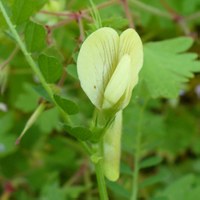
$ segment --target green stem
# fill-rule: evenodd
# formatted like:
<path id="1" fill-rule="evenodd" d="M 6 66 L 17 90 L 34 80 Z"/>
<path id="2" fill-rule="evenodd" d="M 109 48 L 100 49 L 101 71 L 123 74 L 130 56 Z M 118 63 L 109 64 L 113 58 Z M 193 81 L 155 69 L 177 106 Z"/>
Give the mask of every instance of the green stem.
<path id="1" fill-rule="evenodd" d="M 198 20 L 200 17 L 200 12 L 199 11 L 197 12 L 192 14 L 185 18 L 186 21 L 191 21 Z"/>
<path id="2" fill-rule="evenodd" d="M 136 136 L 136 144 L 135 148 L 134 163 L 133 182 L 132 180 L 132 191 L 131 200 L 137 200 L 138 190 L 138 183 L 139 169 L 139 164 L 141 152 L 141 146 L 142 128 L 142 121 L 145 108 L 148 101 L 147 99 L 146 101 L 142 107 L 140 112 L 138 126 Z"/>
<path id="3" fill-rule="evenodd" d="M 45 90 L 46 90 L 54 104 L 59 108 L 59 110 L 63 117 L 65 121 L 72 125 L 71 119 L 69 117 L 56 102 L 53 97 L 53 92 L 52 90 L 46 81 L 39 69 L 37 65 L 33 59 L 31 55 L 27 50 L 26 47 L 20 37 L 16 30 L 14 25 L 12 23 L 7 13 L 1 0 L 0 1 L 0 9 L 4 17 L 7 24 L 15 39 L 23 53 L 28 63 L 31 67 L 32 69 L 38 77 Z M 80 143 L 85 149 L 87 146 L 87 144 L 83 142 L 80 142 Z M 87 150 L 89 149 L 88 147 Z"/>
<path id="4" fill-rule="evenodd" d="M 9 28 L 22 51 L 27 61 L 31 67 L 32 69 L 36 74 L 41 82 L 41 83 L 45 89 L 48 93 L 51 98 L 53 99 L 53 93 L 51 89 L 46 82 L 38 67 L 35 62 L 31 56 L 31 55 L 27 50 L 24 44 L 19 36 L 19 35 L 16 30 L 14 25 L 12 23 L 3 5 L 2 1 L 0 1 L 0 8 Z"/>
<path id="5" fill-rule="evenodd" d="M 26 47 L 20 37 L 16 30 L 14 25 L 12 23 L 5 9 L 1 0 L 0 1 L 0 10 L 1 10 L 4 17 L 15 39 L 23 53 L 28 63 L 31 67 L 32 69 L 38 77 L 40 81 L 44 88 L 47 92 L 54 103 L 59 108 L 60 112 L 64 115 L 65 121 L 69 122 L 71 125 L 71 121 L 68 115 L 65 113 L 63 111 L 60 107 L 56 102 L 53 97 L 53 92 L 52 90 L 46 81 L 39 69 L 37 65 L 31 56 L 31 55 L 26 48 Z"/>
<path id="6" fill-rule="evenodd" d="M 59 108 L 61 112 L 64 116 L 65 120 L 71 123 L 71 122 L 68 115 L 62 111 L 62 110 L 59 106 L 55 101 L 53 97 L 53 92 L 52 90 L 46 81 L 39 69 L 37 65 L 33 59 L 31 55 L 26 48 L 26 47 L 20 37 L 16 30 L 14 25 L 12 23 L 4 7 L 2 1 L 0 1 L 0 10 L 1 10 L 4 17 L 15 39 L 23 53 L 28 63 L 31 67 L 32 69 L 38 77 L 42 85 L 47 92 L 54 103 Z"/>
<path id="7" fill-rule="evenodd" d="M 100 196 L 100 200 L 108 200 L 108 196 L 106 186 L 104 174 L 103 169 L 103 162 L 102 162 L 103 160 L 101 157 L 97 163 L 95 163 L 95 169 L 98 185 L 99 192 Z M 98 149 L 99 147 L 99 152 L 101 156 L 102 157 L 102 140 L 99 144 Z"/>
<path id="8" fill-rule="evenodd" d="M 139 168 L 140 152 L 140 144 L 141 136 L 141 132 L 138 132 L 137 134 L 136 143 L 136 147 L 134 161 L 134 167 L 133 178 L 132 189 L 132 193 L 131 200 L 137 200 L 138 186 L 138 182 Z"/>
<path id="9" fill-rule="evenodd" d="M 135 0 L 131 0 L 132 3 L 139 8 L 143 9 L 143 10 L 158 16 L 163 17 L 168 19 L 172 19 L 173 17 L 168 13 L 164 11 L 162 11 L 154 7 L 141 2 L 142 1 Z"/>

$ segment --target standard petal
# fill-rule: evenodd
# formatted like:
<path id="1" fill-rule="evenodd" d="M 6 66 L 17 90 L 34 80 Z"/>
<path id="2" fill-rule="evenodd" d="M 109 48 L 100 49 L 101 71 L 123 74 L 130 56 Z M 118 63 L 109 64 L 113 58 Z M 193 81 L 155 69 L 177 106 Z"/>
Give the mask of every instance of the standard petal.
<path id="1" fill-rule="evenodd" d="M 77 70 L 81 85 L 83 89 L 91 101 L 97 108 L 101 109 L 105 87 L 107 86 L 108 82 L 111 77 L 116 66 L 118 61 L 118 57 L 119 37 L 116 31 L 111 28 L 105 27 L 99 29 L 91 34 L 85 41 L 82 46 L 79 53 L 77 63 Z"/>
<path id="2" fill-rule="evenodd" d="M 104 109 L 108 109 L 114 106 L 122 96 L 125 92 L 127 87 L 129 87 L 130 77 L 131 69 L 130 64 L 131 60 L 129 55 L 125 54 L 121 59 L 114 72 L 105 90 L 104 97 L 103 105 L 102 108 Z"/>
<path id="3" fill-rule="evenodd" d="M 131 59 L 131 76 L 130 89 L 131 91 L 136 84 L 137 84 L 138 80 L 138 75 L 141 68 L 143 64 L 143 47 L 141 39 L 137 32 L 133 29 L 126 29 L 120 36 L 119 54 L 119 58 L 120 58 L 125 54 L 126 54 L 130 55 Z"/>
<path id="4" fill-rule="evenodd" d="M 116 181 L 118 179 L 119 175 L 120 164 L 121 144 L 122 123 L 122 111 L 119 111 L 116 115 L 115 119 L 111 125 L 106 132 L 104 138 L 104 154 L 103 161 L 104 173 L 107 178 L 112 181 Z"/>

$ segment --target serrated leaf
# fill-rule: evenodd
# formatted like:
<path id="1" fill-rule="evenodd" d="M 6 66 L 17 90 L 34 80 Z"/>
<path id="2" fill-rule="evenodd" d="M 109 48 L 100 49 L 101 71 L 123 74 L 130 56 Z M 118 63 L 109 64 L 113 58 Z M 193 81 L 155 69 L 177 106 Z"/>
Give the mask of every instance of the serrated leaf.
<path id="1" fill-rule="evenodd" d="M 46 32 L 43 26 L 32 22 L 30 22 L 26 25 L 25 32 L 25 40 L 26 46 L 29 52 L 34 52 L 41 51 L 45 48 L 46 44 Z"/>
<path id="2" fill-rule="evenodd" d="M 200 185 L 196 185 L 195 176 L 192 174 L 188 175 L 187 175 L 175 181 L 171 184 L 163 191 L 158 195 L 156 197 L 164 196 L 168 197 L 169 200 L 179 200 L 177 199 L 191 200 L 198 199 L 200 196 Z"/>
<path id="3" fill-rule="evenodd" d="M 161 146 L 158 148 L 162 151 L 166 152 L 173 157 L 184 152 L 188 147 L 189 149 L 193 139 L 191 138 L 195 135 L 198 135 L 198 128 L 197 126 L 195 117 L 189 112 L 184 110 L 184 108 L 180 108 L 175 111 L 173 110 L 175 109 L 169 109 L 169 107 L 167 113 L 165 113 L 165 125 L 166 131 L 160 139 L 161 140 L 163 141 Z"/>
<path id="4" fill-rule="evenodd" d="M 52 183 L 54 184 L 48 184 L 43 187 L 41 196 L 40 198 L 44 200 L 56 200 L 54 199 L 64 200 L 66 199 L 63 189 L 58 186 L 60 185 L 56 182 Z"/>
<path id="5" fill-rule="evenodd" d="M 155 157 L 151 157 L 146 159 L 141 162 L 139 166 L 140 166 L 140 169 L 145 168 L 151 167 L 159 164 L 162 160 L 162 158 L 161 157 L 153 156 Z"/>
<path id="6" fill-rule="evenodd" d="M 71 114 L 75 114 L 78 113 L 79 109 L 77 105 L 72 101 L 61 97 L 62 96 L 54 95 L 54 98 L 57 104 L 67 113 L 73 115 Z"/>
<path id="7" fill-rule="evenodd" d="M 92 132 L 88 129 L 85 127 L 71 127 L 67 125 L 64 125 L 65 130 L 70 134 L 78 139 L 83 141 L 87 141 L 92 135 Z"/>
<path id="8" fill-rule="evenodd" d="M 30 16 L 41 8 L 47 1 L 48 0 L 16 0 L 12 8 L 12 18 L 14 23 L 18 25 L 28 20 Z"/>
<path id="9" fill-rule="evenodd" d="M 62 72 L 62 66 L 59 60 L 54 57 L 50 57 L 44 54 L 40 55 L 38 60 L 39 66 L 40 69 L 42 73 L 45 78 L 45 80 L 49 83 L 53 83 L 57 81 L 61 76 Z"/>
<path id="10" fill-rule="evenodd" d="M 200 62 L 196 61 L 197 55 L 194 53 L 184 53 L 192 44 L 192 39 L 185 37 L 178 38 L 157 42 L 147 43 L 144 47 L 144 65 L 141 74 L 141 78 L 145 83 L 151 96 L 155 98 L 160 97 L 171 98 L 175 98 L 178 96 L 183 84 L 187 82 L 193 75 L 194 72 L 200 72 Z"/>

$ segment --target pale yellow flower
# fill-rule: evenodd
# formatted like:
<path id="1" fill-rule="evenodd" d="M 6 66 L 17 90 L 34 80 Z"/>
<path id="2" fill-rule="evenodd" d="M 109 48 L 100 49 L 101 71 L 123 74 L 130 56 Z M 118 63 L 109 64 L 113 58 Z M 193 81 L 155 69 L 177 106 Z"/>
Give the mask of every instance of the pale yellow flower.
<path id="1" fill-rule="evenodd" d="M 80 80 L 81 86 L 93 104 L 100 110 L 105 109 L 110 109 L 115 108 L 115 110 L 121 110 L 127 106 L 131 98 L 132 90 L 138 81 L 138 75 L 143 63 L 143 48 L 141 40 L 138 34 L 134 29 L 127 29 L 119 36 L 117 32 L 111 28 L 105 27 L 99 29 L 91 34 L 84 42 L 81 48 L 78 56 L 77 65 L 78 75 Z"/>
<path id="2" fill-rule="evenodd" d="M 84 42 L 81 48 L 78 56 L 77 65 L 78 75 L 80 80 L 81 86 L 93 104 L 105 115 L 104 118 L 111 118 L 112 122 L 108 128 L 105 131 L 103 139 L 103 164 L 104 174 L 109 180 L 114 181 L 118 180 L 120 164 L 121 142 L 122 122 L 122 111 L 128 104 L 130 100 L 133 88 L 138 83 L 138 76 L 143 63 L 143 46 L 140 37 L 134 29 L 127 29 L 119 36 L 115 30 L 111 28 L 105 27 L 99 29 L 91 34 Z M 103 111 L 105 110 L 112 110 L 111 115 Z"/>

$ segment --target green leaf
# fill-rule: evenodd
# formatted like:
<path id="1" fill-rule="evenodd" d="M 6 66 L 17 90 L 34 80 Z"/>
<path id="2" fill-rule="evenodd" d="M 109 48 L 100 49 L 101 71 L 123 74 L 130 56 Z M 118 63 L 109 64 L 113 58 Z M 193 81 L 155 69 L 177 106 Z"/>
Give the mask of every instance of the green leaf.
<path id="1" fill-rule="evenodd" d="M 195 145 L 191 142 L 200 139 L 192 137 L 197 136 L 199 135 L 198 130 L 198 123 L 195 118 L 193 113 L 191 113 L 191 110 L 187 111 L 184 107 L 178 107 L 180 108 L 175 111 L 174 109 L 170 109 L 168 108 L 166 113 L 165 116 L 165 126 L 166 130 L 165 132 L 160 139 L 161 140 L 163 141 L 161 147 L 160 145 L 159 150 L 166 153 L 172 157 L 172 158 L 179 154 L 183 154 L 183 152 L 187 151 L 188 147 L 189 149 L 191 144 L 193 146 Z"/>
<path id="2" fill-rule="evenodd" d="M 10 10 L 12 9 L 10 9 L 13 4 L 13 0 L 2 0 L 2 2 L 8 13 L 10 14 Z M 3 15 L 1 11 L 0 14 L 0 27 L 3 31 L 4 28 L 8 28 L 7 25 L 7 24 Z"/>
<path id="3" fill-rule="evenodd" d="M 14 123 L 13 119 L 14 119 L 13 113 L 8 113 L 0 117 L 0 128 L 1 126 L 0 131 L 0 135 L 4 134 L 8 132 L 9 132 L 12 127 Z"/>
<path id="4" fill-rule="evenodd" d="M 16 0 L 12 8 L 12 18 L 14 23 L 18 25 L 28 20 L 30 16 L 40 9 L 47 1 L 48 0 Z"/>
<path id="5" fill-rule="evenodd" d="M 33 90 L 33 86 L 30 84 L 26 83 L 25 85 L 24 83 L 24 92 L 17 97 L 15 102 L 15 106 L 18 110 L 19 109 L 24 112 L 29 112 L 34 111 L 38 104 L 38 101 L 39 97 L 37 93 Z"/>
<path id="6" fill-rule="evenodd" d="M 133 174 L 133 172 L 130 166 L 129 167 L 126 163 L 122 162 L 120 166 L 120 173 L 123 174 L 132 176 Z"/>
<path id="7" fill-rule="evenodd" d="M 130 195 L 129 191 L 126 190 L 123 186 L 118 184 L 119 183 L 107 181 L 106 185 L 107 185 L 109 189 L 113 191 L 113 193 L 117 195 L 118 196 L 123 197 L 120 199 L 130 199 L 131 193 Z"/>
<path id="8" fill-rule="evenodd" d="M 200 185 L 196 185 L 195 176 L 193 175 L 187 175 L 183 177 L 169 185 L 165 190 L 161 192 L 162 193 L 156 196 L 157 197 L 164 196 L 168 197 L 169 200 L 177 200 L 181 199 L 186 200 L 194 200 L 199 198 L 200 196 Z"/>
<path id="9" fill-rule="evenodd" d="M 84 127 L 71 127 L 67 125 L 64 125 L 65 130 L 70 134 L 80 140 L 85 141 L 89 139 L 90 137 L 91 139 L 92 133 L 89 129 L 88 129 Z"/>
<path id="10" fill-rule="evenodd" d="M 16 138 L 10 132 L 11 127 L 12 129 L 13 123 L 13 117 L 14 117 L 12 113 L 9 113 L 0 118 L 0 150 L 0 157 L 4 156 L 14 151 L 15 149 L 15 142 Z"/>
<path id="11" fill-rule="evenodd" d="M 65 188 L 65 193 L 67 194 L 67 198 L 66 199 L 74 200 L 77 199 L 81 199 L 81 197 L 80 196 L 84 193 L 88 191 L 89 188 L 90 190 L 91 185 L 87 184 L 82 185 L 84 184 L 80 185 L 77 185 L 69 186 Z"/>
<path id="12" fill-rule="evenodd" d="M 163 181 L 164 177 L 162 173 L 160 173 L 156 175 L 153 175 L 149 177 L 144 180 L 142 180 L 144 181 L 140 183 L 139 186 L 141 189 L 155 184 L 159 183 Z"/>
<path id="13" fill-rule="evenodd" d="M 160 197 L 151 198 L 151 200 L 169 200 L 169 198 L 162 196 Z"/>
<path id="14" fill-rule="evenodd" d="M 58 183 L 56 182 L 52 184 L 48 184 L 44 186 L 42 192 L 41 199 L 46 200 L 56 200 L 54 199 L 64 200 L 66 199 L 63 189 L 60 188 Z"/>
<path id="15" fill-rule="evenodd" d="M 33 88 L 37 94 L 46 100 L 50 102 L 52 102 L 52 101 L 49 95 L 46 91 L 42 85 L 37 85 L 33 87 Z"/>
<path id="16" fill-rule="evenodd" d="M 53 108 L 48 110 L 47 110 L 42 113 L 38 118 L 35 124 L 38 126 L 41 132 L 41 133 L 45 133 L 48 134 L 52 132 L 54 130 L 59 130 L 60 128 L 59 124 L 60 120 L 59 118 L 60 116 L 58 110 L 59 109 Z"/>
<path id="17" fill-rule="evenodd" d="M 15 143 L 16 138 L 12 135 L 8 134 L 9 135 L 4 134 L 0 134 L 0 157 L 2 157 L 8 155 L 8 154 L 13 152 L 16 148 Z"/>
<path id="18" fill-rule="evenodd" d="M 135 150 L 135 149 L 137 142 L 137 134 L 132 134 L 138 131 L 138 123 L 140 123 L 139 119 L 140 119 L 141 112 L 144 112 L 141 124 L 142 140 L 142 142 L 141 147 L 149 151 L 154 151 L 155 147 L 157 148 L 163 145 L 163 135 L 168 134 L 168 131 L 166 134 L 164 120 L 162 115 L 160 115 L 153 113 L 146 109 L 146 110 L 142 111 L 142 98 L 141 101 L 141 106 L 140 104 L 132 103 L 124 110 L 123 117 L 125 123 L 123 129 L 126 134 L 122 134 L 122 149 L 132 154 Z M 158 100 L 152 99 L 154 100 L 149 100 L 148 105 L 153 102 L 158 102 Z M 159 111 L 159 106 L 151 109 L 158 109 Z"/>
<path id="19" fill-rule="evenodd" d="M 53 83 L 55 82 L 61 77 L 62 73 L 62 65 L 59 60 L 54 57 L 50 57 L 44 54 L 43 54 L 39 56 L 38 64 L 39 62 L 39 67 L 43 75 L 48 83 Z"/>
<path id="20" fill-rule="evenodd" d="M 71 114 L 69 115 L 75 114 L 79 112 L 78 106 L 72 101 L 61 97 L 62 96 L 54 95 L 54 98 L 56 102 L 66 113 Z"/>
<path id="21" fill-rule="evenodd" d="M 76 67 L 74 64 L 71 64 L 67 66 L 66 69 L 67 73 L 72 77 L 77 80 L 78 80 L 77 68 Z"/>
<path id="22" fill-rule="evenodd" d="M 10 132 L 11 128 L 13 127 L 14 121 L 14 117 L 13 113 L 9 112 L 0 117 L 0 158 L 7 155 L 11 153 L 16 149 L 14 144 L 16 139 Z"/>
<path id="23" fill-rule="evenodd" d="M 159 97 L 172 98 L 176 98 L 179 94 L 183 84 L 187 82 L 189 78 L 193 78 L 193 73 L 200 71 L 200 62 L 196 61 L 197 54 L 193 53 L 184 53 L 191 46 L 193 42 L 191 38 L 183 37 L 167 40 L 159 42 L 155 42 L 147 43 L 144 47 L 144 64 L 143 68 L 141 72 L 141 78 L 145 83 L 148 89 L 151 96 L 155 98 Z"/>
<path id="24" fill-rule="evenodd" d="M 25 32 L 25 40 L 26 46 L 29 52 L 34 52 L 41 51 L 45 48 L 46 44 L 46 32 L 43 26 L 32 22 L 30 22 L 26 25 Z"/>
<path id="25" fill-rule="evenodd" d="M 102 22 L 103 26 L 104 26 L 106 27 L 111 25 L 109 24 L 112 24 L 112 28 L 119 29 L 123 29 L 123 28 L 128 26 L 128 21 L 127 19 L 123 17 L 115 16 L 113 18 L 113 16 L 109 18 L 105 18 Z"/>
<path id="26" fill-rule="evenodd" d="M 155 157 L 151 157 L 144 160 L 140 163 L 140 169 L 145 168 L 146 168 L 158 165 L 162 160 L 162 158 L 161 157 L 153 156 Z"/>

